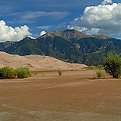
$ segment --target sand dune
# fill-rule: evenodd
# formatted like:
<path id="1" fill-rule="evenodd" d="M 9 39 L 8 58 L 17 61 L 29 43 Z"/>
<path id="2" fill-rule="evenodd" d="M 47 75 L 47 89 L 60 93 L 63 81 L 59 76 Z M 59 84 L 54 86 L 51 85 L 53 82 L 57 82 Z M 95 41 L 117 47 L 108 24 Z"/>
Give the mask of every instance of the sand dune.
<path id="1" fill-rule="evenodd" d="M 47 56 L 36 55 L 32 55 L 22 56 L 9 54 L 4 52 L 0 52 L 0 67 L 9 66 L 17 68 L 16 67 L 26 66 L 30 68 L 32 70 L 55 70 L 59 69 L 66 70 L 71 70 L 82 69 L 88 66 L 84 65 L 85 64 L 75 64 L 64 62 L 55 58 Z"/>

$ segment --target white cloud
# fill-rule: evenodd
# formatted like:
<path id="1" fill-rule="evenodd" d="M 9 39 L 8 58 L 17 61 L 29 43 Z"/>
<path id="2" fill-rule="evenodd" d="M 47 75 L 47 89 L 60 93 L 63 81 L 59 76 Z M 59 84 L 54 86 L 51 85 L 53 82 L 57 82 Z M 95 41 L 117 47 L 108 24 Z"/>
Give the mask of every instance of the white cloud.
<path id="1" fill-rule="evenodd" d="M 5 22 L 2 20 L 0 22 L 0 42 L 11 41 L 18 41 L 29 35 L 31 35 L 31 33 L 29 31 L 29 27 L 26 26 L 26 25 L 19 27 L 12 28 L 11 26 L 7 26 Z"/>
<path id="2" fill-rule="evenodd" d="M 40 36 L 42 36 L 46 34 L 45 30 L 44 32 L 43 30 L 40 34 Z"/>
<path id="3" fill-rule="evenodd" d="M 112 0 L 104 0 L 102 3 L 102 5 L 111 4 L 113 3 Z"/>
<path id="4" fill-rule="evenodd" d="M 48 18 L 60 19 L 64 19 L 62 18 L 66 17 L 70 15 L 70 13 L 62 11 L 52 11 L 48 12 L 44 11 L 32 11 L 34 12 L 30 11 L 28 12 L 23 12 L 25 13 L 21 12 L 23 13 L 18 13 L 10 14 L 8 15 L 13 15 L 11 16 L 18 14 L 19 15 L 21 20 L 25 21 L 30 20 L 32 20 L 43 17 Z"/>
<path id="5" fill-rule="evenodd" d="M 121 34 L 121 3 L 112 3 L 112 1 L 110 0 L 104 0 L 102 3 L 102 4 L 95 6 L 86 7 L 82 16 L 75 19 L 71 24 L 71 25 L 68 26 L 69 29 L 74 29 L 78 30 L 82 32 L 85 32 L 87 34 L 106 34 L 110 35 Z"/>
<path id="6" fill-rule="evenodd" d="M 49 29 L 54 28 L 54 26 L 52 25 L 46 25 L 44 26 L 37 26 L 36 29 L 45 30 L 45 31 Z"/>

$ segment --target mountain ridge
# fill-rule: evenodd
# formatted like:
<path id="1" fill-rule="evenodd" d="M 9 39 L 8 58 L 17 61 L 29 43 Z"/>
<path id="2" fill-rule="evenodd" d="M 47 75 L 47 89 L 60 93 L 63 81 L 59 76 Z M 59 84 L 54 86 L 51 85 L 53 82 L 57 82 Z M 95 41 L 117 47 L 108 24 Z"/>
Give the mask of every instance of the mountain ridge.
<path id="1" fill-rule="evenodd" d="M 110 38 L 104 35 L 87 35 L 83 33 L 73 29 L 68 29 L 66 30 L 56 30 L 49 32 L 48 32 L 41 36 L 39 38 L 48 36 L 53 37 L 57 36 L 62 37 L 65 39 L 69 40 L 70 39 L 76 38 L 77 39 L 84 38 L 93 37 L 99 39 L 100 38 L 101 39 L 105 39 Z"/>
<path id="2" fill-rule="evenodd" d="M 37 54 L 42 55 L 51 56 L 56 58 L 67 62 L 78 63 L 82 63 L 88 65 L 96 65 L 101 64 L 104 58 L 109 52 L 121 54 L 121 40 L 116 39 L 107 37 L 102 35 L 86 35 L 83 33 L 79 32 L 75 30 L 54 30 L 56 31 L 49 32 L 44 35 L 39 37 L 35 39 L 33 39 L 29 37 L 27 37 L 20 41 L 16 42 L 10 42 L 0 43 L 0 50 L 4 51 L 8 53 L 15 54 L 24 55 Z"/>

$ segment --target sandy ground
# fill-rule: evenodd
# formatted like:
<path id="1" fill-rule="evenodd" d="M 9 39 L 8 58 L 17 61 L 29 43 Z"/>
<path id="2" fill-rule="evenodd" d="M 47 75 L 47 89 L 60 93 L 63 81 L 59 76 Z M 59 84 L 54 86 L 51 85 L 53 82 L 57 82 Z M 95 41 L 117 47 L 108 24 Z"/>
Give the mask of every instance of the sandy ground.
<path id="1" fill-rule="evenodd" d="M 29 67 L 29 69 L 35 71 L 40 70 L 38 71 L 43 70 L 60 70 L 58 69 L 65 70 L 71 70 L 84 69 L 82 68 L 87 67 L 86 65 L 82 64 L 76 64 L 64 62 L 55 58 L 47 56 L 37 55 L 30 55 L 24 56 L 14 55 L 3 52 L 0 51 L 0 67 L 10 66 L 11 67 L 15 68 L 24 66 L 25 67 Z"/>
<path id="2" fill-rule="evenodd" d="M 73 71 L 63 72 L 63 75 L 59 77 L 57 72 L 42 72 L 35 75 L 30 78 L 25 79 L 11 80 L 0 80 L 0 121 L 121 121 L 121 80 L 111 79 L 93 79 L 95 72 L 90 70 L 84 70 L 82 71 Z"/>

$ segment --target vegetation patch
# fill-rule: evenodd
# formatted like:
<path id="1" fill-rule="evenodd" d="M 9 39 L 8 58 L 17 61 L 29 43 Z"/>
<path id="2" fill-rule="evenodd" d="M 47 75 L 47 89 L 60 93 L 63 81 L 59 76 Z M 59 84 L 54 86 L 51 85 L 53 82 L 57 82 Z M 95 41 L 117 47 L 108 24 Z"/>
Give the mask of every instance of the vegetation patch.
<path id="1" fill-rule="evenodd" d="M 61 76 L 62 74 L 62 70 L 60 68 L 58 71 L 58 75 Z"/>
<path id="2" fill-rule="evenodd" d="M 30 72 L 29 68 L 25 67 L 22 67 L 15 69 L 11 67 L 5 66 L 7 67 L 0 68 L 0 78 L 3 79 L 9 79 L 22 78 L 26 78 L 31 76 L 31 72 Z"/>
<path id="3" fill-rule="evenodd" d="M 5 79 L 10 79 L 17 78 L 17 75 L 16 70 L 10 67 L 4 67 L 0 69 L 0 78 Z"/>
<path id="4" fill-rule="evenodd" d="M 16 69 L 17 77 L 20 78 L 26 78 L 31 76 L 31 74 L 30 70 L 26 67 L 21 67 Z"/>
<path id="5" fill-rule="evenodd" d="M 101 79 L 106 78 L 106 74 L 104 70 L 99 69 L 99 70 L 96 71 L 96 77 L 97 79 Z"/>
<path id="6" fill-rule="evenodd" d="M 105 58 L 104 62 L 103 66 L 104 64 L 104 67 L 105 71 L 109 74 L 114 78 L 120 78 L 121 74 L 121 56 L 117 54 L 107 54 L 109 55 Z"/>
<path id="7" fill-rule="evenodd" d="M 88 66 L 87 69 L 92 70 L 104 70 L 104 69 L 103 65 L 99 65 L 97 66 Z"/>

